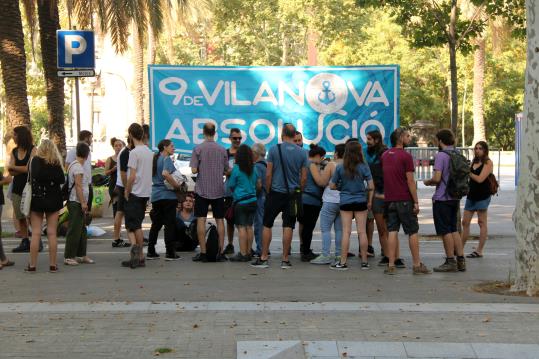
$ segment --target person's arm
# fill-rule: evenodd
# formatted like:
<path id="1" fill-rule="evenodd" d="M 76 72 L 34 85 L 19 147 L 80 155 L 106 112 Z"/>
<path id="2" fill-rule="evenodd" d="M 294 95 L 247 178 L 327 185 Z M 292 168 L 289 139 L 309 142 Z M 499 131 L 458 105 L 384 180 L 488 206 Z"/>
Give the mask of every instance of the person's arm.
<path id="1" fill-rule="evenodd" d="M 266 183 L 266 187 L 267 193 L 269 193 L 271 189 L 272 180 L 273 164 L 272 162 L 267 162 L 266 179 L 265 177 Z"/>
<path id="2" fill-rule="evenodd" d="M 19 166 L 15 165 L 15 156 L 11 155 L 13 156 L 10 156 L 10 159 L 8 167 L 7 166 L 9 174 L 13 176 L 29 172 L 27 166 Z"/>
<path id="3" fill-rule="evenodd" d="M 367 186 L 368 200 L 367 205 L 369 210 L 371 210 L 372 206 L 373 199 L 374 195 L 374 181 L 371 179 L 367 181 Z"/>
<path id="4" fill-rule="evenodd" d="M 111 167 L 112 163 L 112 158 L 110 157 L 108 158 L 107 159 L 105 165 L 105 175 L 109 176 L 114 173 L 117 169 L 117 165 L 116 165 L 113 167 Z"/>
<path id="5" fill-rule="evenodd" d="M 259 193 L 261 191 L 262 187 L 262 182 L 260 178 L 258 178 L 256 182 L 256 192 Z"/>
<path id="6" fill-rule="evenodd" d="M 431 179 L 424 180 L 423 183 L 427 186 L 434 186 L 438 185 L 441 181 L 442 177 L 442 172 L 437 170 L 435 170 Z"/>
<path id="7" fill-rule="evenodd" d="M 300 183 L 300 187 L 301 191 L 303 191 L 306 185 L 307 179 L 307 167 L 302 167 L 301 172 Z"/>
<path id="8" fill-rule="evenodd" d="M 236 172 L 233 170 L 231 173 L 229 179 L 228 177 L 227 185 L 228 189 L 232 192 L 234 192 L 234 190 L 237 184 L 237 179 Z"/>
<path id="9" fill-rule="evenodd" d="M 84 198 L 83 190 L 82 186 L 83 178 L 83 174 L 81 173 L 82 174 L 77 174 L 74 176 L 75 186 L 75 191 L 78 199 L 81 205 L 82 209 L 82 210 L 85 214 L 88 208 L 87 202 Z"/>
<path id="10" fill-rule="evenodd" d="M 482 170 L 480 174 L 476 175 L 472 173 L 470 173 L 470 178 L 476 182 L 479 183 L 483 183 L 487 178 L 493 171 L 493 163 L 491 160 L 487 160 L 489 161 L 484 165 Z"/>
<path id="11" fill-rule="evenodd" d="M 196 149 L 197 148 L 195 148 L 192 153 L 192 158 L 191 156 L 190 164 L 191 170 L 193 174 L 197 174 L 198 172 L 199 161 L 198 157 L 198 153 Z"/>
<path id="12" fill-rule="evenodd" d="M 329 162 L 326 166 L 323 171 L 318 171 L 318 168 L 313 164 L 310 165 L 311 175 L 312 175 L 314 180 L 318 186 L 323 187 L 327 186 L 333 174 L 334 169 L 336 168 L 336 164 L 333 162 Z M 316 172 L 315 170 L 316 167 Z"/>
<path id="13" fill-rule="evenodd" d="M 414 172 L 406 172 L 406 176 L 408 188 L 413 200 L 414 204 L 414 212 L 415 214 L 419 213 L 419 206 L 417 193 L 416 184 L 414 176 Z"/>
<path id="14" fill-rule="evenodd" d="M 130 194 L 132 190 L 132 188 L 136 179 L 136 168 L 132 167 L 128 167 L 131 169 L 129 177 L 127 179 L 127 175 L 126 173 L 126 178 L 125 187 L 124 196 L 126 200 L 128 199 Z"/>
<path id="15" fill-rule="evenodd" d="M 177 182 L 172 175 L 176 170 L 172 161 L 170 158 L 165 158 L 164 165 L 165 168 L 163 169 L 162 174 L 165 180 L 171 184 L 174 188 L 178 190 L 181 188 L 180 183 Z"/>
<path id="16" fill-rule="evenodd" d="M 337 183 L 340 179 L 340 175 L 335 166 L 335 170 L 334 170 L 330 181 L 329 184 L 330 189 L 335 190 L 337 190 Z"/>

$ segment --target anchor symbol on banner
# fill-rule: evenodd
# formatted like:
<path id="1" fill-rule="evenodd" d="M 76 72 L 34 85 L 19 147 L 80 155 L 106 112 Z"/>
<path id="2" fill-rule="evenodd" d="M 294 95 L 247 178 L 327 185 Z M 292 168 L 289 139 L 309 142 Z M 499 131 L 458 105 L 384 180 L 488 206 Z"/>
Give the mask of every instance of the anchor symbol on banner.
<path id="1" fill-rule="evenodd" d="M 335 101 L 335 93 L 329 89 L 331 84 L 330 81 L 323 81 L 322 85 L 323 89 L 319 94 L 318 96 L 318 100 L 322 103 L 326 105 L 327 105 Z"/>

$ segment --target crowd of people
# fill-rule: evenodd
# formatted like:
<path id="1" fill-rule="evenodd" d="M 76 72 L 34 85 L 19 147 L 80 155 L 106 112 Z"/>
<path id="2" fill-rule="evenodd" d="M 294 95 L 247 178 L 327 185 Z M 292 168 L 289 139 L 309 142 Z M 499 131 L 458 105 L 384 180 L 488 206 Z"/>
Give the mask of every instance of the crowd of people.
<path id="1" fill-rule="evenodd" d="M 334 270 L 347 270 L 350 257 L 357 255 L 349 252 L 354 223 L 358 240 L 361 269 L 369 270 L 369 257 L 374 257 L 373 235 L 376 224 L 381 252 L 378 265 L 385 267 L 384 273 L 391 275 L 406 267 L 400 252 L 398 234 L 401 228 L 408 237 L 414 275 L 432 273 L 421 260 L 419 245 L 419 202 L 412 155 L 404 149 L 411 141 L 410 132 L 398 127 L 390 136 L 391 146 L 387 148 L 379 131 L 368 132 L 367 147 L 363 149 L 358 139 L 352 138 L 330 149 L 334 158 L 326 158 L 326 149 L 313 143 L 305 150 L 302 136 L 291 123 L 283 124 L 280 143 L 267 149 L 259 142 L 250 147 L 242 142 L 242 131 L 236 128 L 230 130 L 230 148 L 226 149 L 215 142 L 216 127 L 208 121 L 203 128 L 204 141 L 194 148 L 189 165 L 196 178 L 194 193 L 187 193 L 173 160 L 175 150 L 173 142 L 168 139 L 160 140 L 156 154 L 148 148 L 149 128 L 135 123 L 128 127 L 127 146 L 121 139 L 113 138 L 110 143 L 115 153 L 105 162 L 105 174 L 109 179 L 109 192 L 114 219 L 112 248 L 130 248 L 129 256 L 121 265 L 132 269 L 146 266 L 145 261 L 161 259 L 156 247 L 159 233 L 164 226 L 165 261 L 180 260 L 178 252 L 199 250 L 192 260 L 197 262 L 220 261 L 247 262 L 258 268 L 269 268 L 270 248 L 275 220 L 280 214 L 282 219 L 282 252 L 279 265 L 283 269 L 291 268 L 291 245 L 297 221 L 300 244 L 300 260 L 317 265 L 327 265 Z M 69 214 L 63 264 L 71 266 L 96 263 L 87 253 L 87 232 L 92 201 L 91 131 L 80 131 L 78 144 L 68 152 L 64 162 L 55 144 L 46 138 L 35 148 L 29 128 L 18 126 L 13 133 L 14 147 L 0 179 L 0 186 L 9 185 L 8 195 L 13 204 L 15 225 L 23 240 L 12 252 L 30 252 L 25 272 L 36 272 L 38 254 L 43 248 L 41 237 L 45 218 L 49 255 L 49 272 L 57 272 L 57 230 L 60 211 L 65 208 Z M 454 134 L 443 128 L 436 135 L 440 152 L 435 155 L 433 177 L 423 182 L 427 186 L 435 186 L 432 209 L 436 233 L 442 237 L 446 259 L 434 272 L 457 272 L 466 270 L 464 246 L 469 235 L 471 219 L 476 212 L 480 229 L 479 245 L 467 257 L 482 258 L 487 235 L 487 212 L 492 192 L 490 180 L 494 166 L 488 155 L 488 144 L 482 141 L 475 144 L 473 160 L 470 165 L 461 234 L 457 229 L 461 196 L 454 193 L 453 162 L 456 153 Z M 218 239 L 218 252 L 212 257 L 207 252 L 207 220 L 210 208 Z M 322 253 L 314 253 L 312 249 L 313 233 L 320 218 Z M 148 239 L 144 237 L 142 228 L 149 202 L 151 224 Z M 0 238 L 0 268 L 15 265 L 7 257 Z M 24 213 L 22 203 L 31 188 L 30 213 Z M 127 241 L 121 238 L 122 223 L 127 231 Z M 235 232 L 238 238 L 239 250 L 234 247 Z M 4 204 L 3 191 L 0 191 L 0 205 Z"/>

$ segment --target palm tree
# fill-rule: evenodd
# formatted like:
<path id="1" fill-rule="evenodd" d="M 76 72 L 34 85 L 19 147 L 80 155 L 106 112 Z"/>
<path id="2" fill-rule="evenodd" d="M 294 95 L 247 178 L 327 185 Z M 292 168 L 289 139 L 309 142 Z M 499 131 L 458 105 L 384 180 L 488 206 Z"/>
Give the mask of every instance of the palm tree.
<path id="1" fill-rule="evenodd" d="M 38 16 L 40 36 L 41 51 L 46 85 L 46 91 L 48 114 L 48 120 L 49 134 L 51 139 L 57 146 L 63 156 L 66 154 L 66 138 L 64 122 L 64 79 L 57 76 L 56 51 L 56 30 L 60 29 L 58 6 L 58 1 L 54 0 L 49 1 L 43 0 L 38 0 Z"/>
<path id="2" fill-rule="evenodd" d="M 7 115 L 6 135 L 4 138 L 5 143 L 10 138 L 13 128 L 20 125 L 25 125 L 30 126 L 30 114 L 27 97 L 26 66 L 26 56 L 24 48 L 24 39 L 21 15 L 18 0 L 4 0 L 0 14 L 0 58 L 3 82 L 5 88 Z"/>

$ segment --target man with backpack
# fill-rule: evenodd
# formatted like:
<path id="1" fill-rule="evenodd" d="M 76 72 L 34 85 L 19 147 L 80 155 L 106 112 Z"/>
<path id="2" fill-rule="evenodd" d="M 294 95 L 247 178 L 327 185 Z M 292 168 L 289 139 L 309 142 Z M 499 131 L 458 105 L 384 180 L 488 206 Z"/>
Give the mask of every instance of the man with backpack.
<path id="1" fill-rule="evenodd" d="M 442 129 L 436 135 L 440 151 L 436 154 L 434 164 L 434 173 L 432 178 L 424 181 L 425 186 L 436 186 L 435 192 L 432 198 L 433 204 L 433 215 L 435 227 L 437 235 L 442 236 L 446 258 L 445 262 L 441 265 L 433 269 L 436 272 L 450 272 L 465 271 L 466 267 L 461 237 L 457 230 L 457 219 L 460 208 L 460 199 L 467 194 L 468 189 L 469 167 L 469 161 L 454 148 L 455 138 L 451 130 L 447 129 Z"/>
<path id="2" fill-rule="evenodd" d="M 292 267 L 288 257 L 297 216 L 301 211 L 301 194 L 306 183 L 308 163 L 304 150 L 296 145 L 294 141 L 296 130 L 292 124 L 288 123 L 283 126 L 282 133 L 282 143 L 275 146 L 270 149 L 267 161 L 266 188 L 268 193 L 265 205 L 263 223 L 263 243 L 262 254 L 250 265 L 260 268 L 267 268 L 269 250 L 272 234 L 272 228 L 276 217 L 282 212 L 283 242 L 283 251 L 281 265 L 282 270 Z"/>

